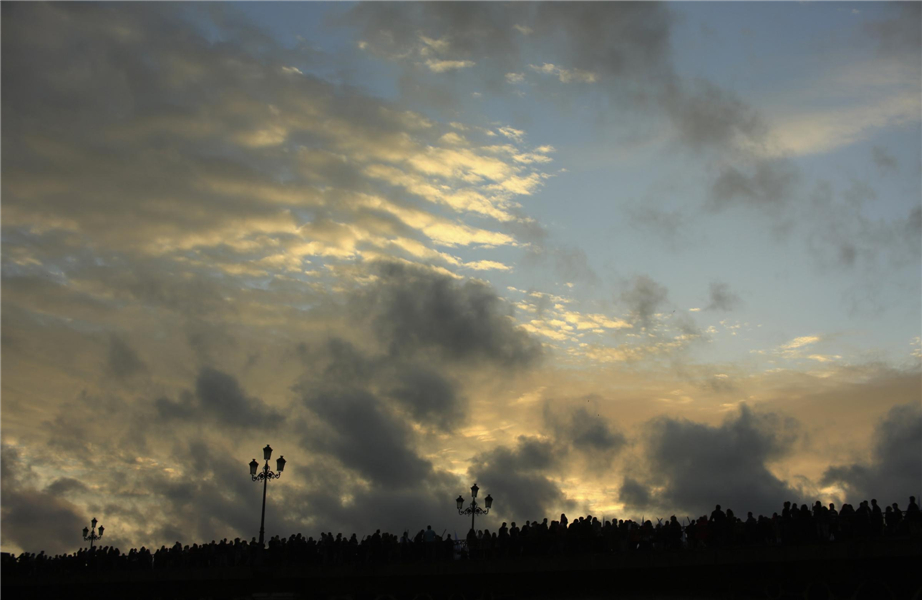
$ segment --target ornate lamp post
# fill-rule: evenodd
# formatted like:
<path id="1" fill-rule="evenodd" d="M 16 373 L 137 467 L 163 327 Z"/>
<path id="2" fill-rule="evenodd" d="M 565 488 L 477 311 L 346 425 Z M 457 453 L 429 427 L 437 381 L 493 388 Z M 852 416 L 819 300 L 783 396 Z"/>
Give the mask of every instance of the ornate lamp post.
<path id="1" fill-rule="evenodd" d="M 90 542 L 91 550 L 95 541 L 100 539 L 103 535 L 104 531 L 104 527 L 100 525 L 98 528 L 98 534 L 96 526 L 98 520 L 94 517 L 91 521 L 92 531 L 88 528 L 85 527 L 83 530 L 83 539 Z"/>
<path id="2" fill-rule="evenodd" d="M 470 515 L 472 520 L 472 525 L 471 530 L 475 529 L 474 524 L 476 514 L 484 515 L 488 514 L 493 502 L 492 497 L 488 494 L 484 501 L 485 508 L 479 508 L 476 500 L 479 489 L 476 483 L 471 487 L 472 501 L 469 507 L 463 509 L 464 500 L 461 495 L 456 499 L 459 515 L 463 516 Z"/>
<path id="3" fill-rule="evenodd" d="M 263 481 L 264 485 L 261 522 L 259 536 L 259 542 L 261 546 L 264 541 L 264 529 L 267 483 L 269 479 L 279 479 L 287 461 L 281 455 L 277 460 L 277 472 L 274 472 L 269 469 L 269 459 L 271 458 L 272 448 L 268 445 L 263 449 L 265 462 L 264 468 L 257 473 L 259 467 L 258 463 L 254 458 L 249 464 L 251 477 L 254 482 Z"/>

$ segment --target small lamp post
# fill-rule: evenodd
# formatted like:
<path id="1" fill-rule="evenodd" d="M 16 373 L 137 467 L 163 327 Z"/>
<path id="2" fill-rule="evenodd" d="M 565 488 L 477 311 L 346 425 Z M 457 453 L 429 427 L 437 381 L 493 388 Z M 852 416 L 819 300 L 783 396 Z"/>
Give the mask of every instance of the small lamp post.
<path id="1" fill-rule="evenodd" d="M 463 509 L 464 500 L 460 494 L 456 500 L 459 515 L 463 516 L 470 515 L 472 520 L 472 525 L 471 529 L 475 530 L 475 516 L 479 514 L 484 515 L 488 514 L 493 502 L 492 497 L 488 494 L 484 501 L 484 508 L 479 507 L 476 500 L 479 489 L 476 483 L 471 487 L 472 501 L 469 507 Z"/>
<path id="2" fill-rule="evenodd" d="M 281 455 L 277 460 L 277 469 L 275 473 L 269 469 L 269 459 L 271 458 L 272 448 L 268 444 L 263 450 L 264 454 L 265 464 L 262 470 L 258 472 L 259 466 L 258 462 L 254 459 L 249 463 L 251 479 L 255 482 L 263 481 L 264 487 L 262 506 L 261 522 L 259 536 L 259 542 L 261 546 L 264 541 L 264 529 L 267 483 L 269 479 L 279 479 L 287 461 Z"/>
<path id="3" fill-rule="evenodd" d="M 103 535 L 104 531 L 104 527 L 100 525 L 98 528 L 98 534 L 96 525 L 98 521 L 95 517 L 91 520 L 92 530 L 85 527 L 83 530 L 83 539 L 90 542 L 90 547 L 92 550 L 94 542 L 100 539 Z"/>

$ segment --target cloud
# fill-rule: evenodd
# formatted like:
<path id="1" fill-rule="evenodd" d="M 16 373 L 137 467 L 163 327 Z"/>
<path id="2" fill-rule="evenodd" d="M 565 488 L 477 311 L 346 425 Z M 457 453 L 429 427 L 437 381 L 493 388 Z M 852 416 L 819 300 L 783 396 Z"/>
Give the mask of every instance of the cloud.
<path id="1" fill-rule="evenodd" d="M 701 233 L 692 223 L 694 216 L 686 211 L 680 209 L 674 210 L 666 210 L 657 208 L 648 204 L 632 205 L 627 210 L 628 217 L 632 228 L 643 230 L 656 236 L 663 245 L 672 251 L 677 251 L 691 246 L 701 241 Z"/>
<path id="2" fill-rule="evenodd" d="M 546 427 L 550 430 L 558 447 L 556 451 L 570 466 L 571 473 L 576 471 L 575 456 L 568 453 L 571 448 L 585 460 L 584 476 L 600 475 L 607 472 L 613 460 L 626 447 L 627 439 L 623 433 L 615 429 L 607 419 L 598 414 L 598 400 L 593 397 L 587 397 L 585 403 L 580 399 L 574 399 L 582 406 L 572 406 L 559 410 L 553 410 L 551 401 L 544 404 L 544 419 Z M 592 410 L 586 408 L 585 404 L 589 405 Z"/>
<path id="3" fill-rule="evenodd" d="M 257 427 L 272 429 L 278 427 L 283 421 L 282 414 L 259 399 L 247 396 L 235 377 L 210 367 L 203 367 L 199 372 L 196 378 L 194 395 L 186 391 L 177 402 L 162 398 L 155 400 L 156 413 L 164 420 L 185 420 L 202 417 L 216 420 L 220 424 L 238 428 Z"/>
<path id="4" fill-rule="evenodd" d="M 145 490 L 155 505 L 145 513 L 133 514 L 130 509 L 138 500 L 137 492 L 122 490 L 105 507 L 110 522 L 116 520 L 134 526 L 139 522 L 144 522 L 145 535 L 151 545 L 171 544 L 177 541 L 234 539 L 235 535 L 247 539 L 256 535 L 256 522 L 252 516 L 259 513 L 262 491 L 253 483 L 244 469 L 246 460 L 235 456 L 220 444 L 199 439 L 178 441 L 174 447 L 173 465 L 189 464 L 189 471 L 195 473 L 194 477 L 175 478 L 175 474 L 156 469 L 141 469 L 135 483 L 139 489 Z M 277 510 L 266 509 L 266 527 L 268 531 L 279 531 L 281 518 Z M 128 536 L 127 532 L 121 532 L 113 526 L 107 527 L 107 535 L 111 534 Z M 270 502 L 278 502 L 280 489 L 270 492 Z M 286 470 L 285 475 L 291 476 L 291 472 Z"/>
<path id="5" fill-rule="evenodd" d="M 419 447 L 427 431 L 440 435 L 451 432 L 468 419 L 468 402 L 461 391 L 464 374 L 501 370 L 506 374 L 525 371 L 537 365 L 542 357 L 541 346 L 510 319 L 510 309 L 487 285 L 476 281 L 461 281 L 428 269 L 389 262 L 376 265 L 373 280 L 349 292 L 346 301 L 337 309 L 349 325 L 342 333 L 356 332 L 356 342 L 333 336 L 324 343 L 305 346 L 300 353 L 306 370 L 296 388 L 317 424 L 309 426 L 302 437 L 302 446 L 336 461 L 337 468 L 344 469 L 372 485 L 392 492 L 417 488 L 439 474 L 429 459 L 421 457 Z"/>
<path id="6" fill-rule="evenodd" d="M 429 70 L 438 73 L 473 67 L 477 63 L 467 60 L 446 60 L 428 59 L 425 63 Z"/>
<path id="7" fill-rule="evenodd" d="M 612 104 L 630 111 L 665 113 L 675 130 L 675 135 L 690 148 L 726 150 L 740 144 L 749 146 L 761 140 L 767 130 L 758 114 L 734 94 L 704 80 L 684 81 L 677 73 L 672 62 L 670 39 L 676 16 L 668 6 L 656 4 L 589 3 L 564 7 L 549 3 L 536 5 L 466 4 L 436 4 L 397 11 L 385 5 L 358 5 L 342 21 L 359 29 L 361 37 L 382 56 L 401 63 L 410 59 L 418 49 L 415 32 L 423 31 L 435 38 L 450 34 L 452 55 L 477 62 L 484 86 L 493 93 L 507 93 L 507 75 L 520 72 L 529 45 L 539 39 L 546 56 L 554 60 L 528 66 L 532 71 L 550 76 L 560 83 L 591 83 L 602 85 Z M 453 87 L 436 88 L 408 73 L 403 92 L 409 102 L 425 88 L 442 101 L 440 106 L 451 111 L 458 107 L 450 99 L 458 95 Z M 600 118 L 612 112 L 607 108 Z"/>
<path id="8" fill-rule="evenodd" d="M 922 208 L 915 206 L 902 217 L 897 216 L 886 219 L 869 218 L 866 213 L 879 197 L 874 188 L 862 181 L 854 180 L 837 195 L 833 186 L 830 182 L 820 182 L 812 193 L 801 220 L 806 222 L 807 248 L 818 265 L 825 269 L 857 269 L 863 267 L 868 270 L 907 266 L 919 263 L 919 244 L 922 239 Z"/>
<path id="9" fill-rule="evenodd" d="M 861 501 L 876 498 L 887 504 L 898 502 L 904 507 L 910 495 L 922 498 L 922 455 L 919 451 L 922 446 L 922 409 L 917 402 L 894 406 L 876 425 L 872 439 L 871 458 L 867 461 L 830 467 L 823 473 L 822 485 L 841 485 L 845 490 L 846 501 L 855 504 Z"/>
<path id="10" fill-rule="evenodd" d="M 511 309 L 484 283 L 471 280 L 458 282 L 451 278 L 424 270 L 393 263 L 380 264 L 378 282 L 358 294 L 353 302 L 356 317 L 368 319 L 375 333 L 391 354 L 405 356 L 435 352 L 437 356 L 447 360 L 490 363 L 507 367 L 520 367 L 534 365 L 542 356 L 541 346 L 510 320 Z"/>
<path id="11" fill-rule="evenodd" d="M 20 477 L 31 471 L 16 447 L 2 444 L 2 506 L 1 510 L 3 527 L 2 532 L 4 545 L 14 544 L 31 552 L 45 551 L 49 555 L 70 552 L 83 544 L 81 534 L 82 528 L 89 525 L 89 520 L 80 516 L 78 507 L 63 497 L 62 489 L 67 485 L 59 480 L 43 490 L 28 485 L 29 478 Z"/>
<path id="12" fill-rule="evenodd" d="M 883 174 L 889 171 L 897 171 L 899 167 L 897 158 L 891 154 L 884 148 L 880 146 L 873 146 L 871 150 L 872 152 L 872 158 L 874 163 L 882 174 Z"/>
<path id="13" fill-rule="evenodd" d="M 897 56 L 910 55 L 918 63 L 918 50 L 922 43 L 922 33 L 916 25 L 922 18 L 922 10 L 919 5 L 912 3 L 904 5 L 900 4 L 888 7 L 886 18 L 864 22 L 862 28 L 865 34 L 877 44 L 878 52 L 885 56 Z"/>
<path id="14" fill-rule="evenodd" d="M 558 455 L 552 443 L 535 437 L 519 436 L 514 447 L 498 446 L 473 457 L 468 472 L 477 482 L 484 496 L 489 492 L 496 500 L 495 509 L 504 520 L 522 522 L 541 518 L 562 511 L 574 509 L 576 505 L 572 500 L 568 500 L 558 484 L 547 476 L 547 472 L 557 467 Z"/>
<path id="15" fill-rule="evenodd" d="M 545 63 L 540 66 L 534 65 L 529 65 L 529 68 L 538 73 L 553 75 L 557 77 L 561 83 L 569 83 L 573 82 L 580 83 L 594 83 L 598 81 L 598 76 L 594 73 L 577 69 L 567 69 L 549 63 Z"/>
<path id="16" fill-rule="evenodd" d="M 629 289 L 621 293 L 621 301 L 627 306 L 633 317 L 639 324 L 648 329 L 653 325 L 653 319 L 660 307 L 667 301 L 668 291 L 665 287 L 645 275 L 639 275 L 634 278 Z"/>
<path id="17" fill-rule="evenodd" d="M 713 183 L 711 199 L 709 205 L 714 210 L 721 210 L 734 205 L 749 206 L 770 210 L 777 210 L 790 201 L 793 188 L 799 177 L 798 172 L 788 161 L 780 160 L 758 160 L 748 174 L 731 165 L 725 166 Z"/>
<path id="18" fill-rule="evenodd" d="M 797 424 L 772 413 L 757 413 L 743 403 L 738 414 L 727 418 L 720 426 L 715 426 L 662 417 L 653 420 L 649 425 L 646 451 L 650 464 L 650 471 L 657 486 L 656 505 L 692 515 L 708 514 L 717 503 L 740 514 L 750 511 L 768 515 L 779 510 L 784 501 L 800 499 L 799 492 L 777 477 L 768 469 L 767 463 L 785 456 L 797 434 Z M 629 497 L 636 502 L 642 495 L 628 490 Z"/>
<path id="19" fill-rule="evenodd" d="M 761 140 L 768 130 L 757 111 L 737 97 L 733 92 L 725 90 L 706 80 L 698 80 L 688 83 L 677 80 L 670 80 L 661 103 L 677 129 L 678 137 L 692 149 L 716 149 L 725 151 L 743 148 Z"/>
<path id="20" fill-rule="evenodd" d="M 31 56 L 6 62 L 3 81 L 18 92 L 4 96 L 4 109 L 19 122 L 32 121 L 41 126 L 4 128 L 4 142 L 23 149 L 14 162 L 4 161 L 4 228 L 47 238 L 57 234 L 66 252 L 108 253 L 107 261 L 167 258 L 183 269 L 246 279 L 334 272 L 316 270 L 319 266 L 369 257 L 396 240 L 412 240 L 433 252 L 410 257 L 419 262 L 445 262 L 432 245 L 515 244 L 510 236 L 462 222 L 467 214 L 508 221 L 515 196 L 534 193 L 545 181 L 536 161 L 496 155 L 480 144 L 487 135 L 470 135 L 464 144 L 445 136 L 448 126 L 312 74 L 304 65 L 311 57 L 306 48 L 287 49 L 245 22 L 233 9 L 201 10 L 188 19 L 169 8 L 137 5 L 123 11 L 104 7 L 79 12 L 68 7 L 24 7 L 7 12 L 4 41 L 10 56 Z M 79 68 L 76 48 L 90 44 L 99 62 L 93 70 Z M 465 66 L 472 62 L 428 58 L 436 71 Z M 229 44 L 210 44 L 210 27 L 226 32 Z M 500 260 L 472 261 L 470 268 L 499 268 Z M 433 36 L 426 47 L 441 51 L 448 42 Z M 447 206 L 455 213 L 448 218 L 424 203 Z M 99 30 L 89 42 L 76 31 Z M 41 31 L 41 36 L 22 35 L 24 30 Z M 520 141 L 525 132 L 510 127 Z"/>
<path id="21" fill-rule="evenodd" d="M 818 336 L 800 336 L 787 343 L 783 344 L 778 348 L 782 351 L 792 351 L 797 350 L 811 344 L 818 342 L 821 338 Z"/>
<path id="22" fill-rule="evenodd" d="M 654 506 L 653 501 L 653 497 L 649 488 L 638 481 L 626 475 L 622 481 L 618 496 L 619 501 L 623 503 L 626 509 L 631 510 L 642 510 Z"/>
<path id="23" fill-rule="evenodd" d="M 397 383 L 389 394 L 395 401 L 409 411 L 413 418 L 420 422 L 433 424 L 445 431 L 450 431 L 466 417 L 466 402 L 459 396 L 455 385 L 435 370 L 422 365 L 413 365 L 402 368 L 396 376 Z"/>
<path id="24" fill-rule="evenodd" d="M 111 373 L 116 377 L 120 379 L 124 379 L 140 372 L 143 372 L 146 368 L 144 363 L 137 354 L 125 341 L 114 335 L 110 337 L 108 360 L 108 367 Z"/>
<path id="25" fill-rule="evenodd" d="M 598 283 L 599 277 L 591 265 L 586 252 L 577 246 L 552 241 L 548 230 L 535 220 L 525 217 L 505 223 L 506 229 L 525 244 L 525 250 L 522 265 L 529 268 L 553 268 L 559 277 L 571 282 L 576 282 L 594 285 Z M 543 148 L 547 152 L 554 150 L 551 148 Z"/>
<path id="26" fill-rule="evenodd" d="M 325 426 L 325 435 L 319 439 L 312 435 L 304 438 L 301 444 L 308 450 L 325 452 L 336 457 L 346 467 L 354 470 L 369 481 L 389 489 L 397 489 L 418 485 L 432 470 L 431 463 L 420 458 L 412 449 L 412 433 L 409 427 L 371 394 L 361 390 L 331 390 L 308 392 L 305 396 L 305 403 L 317 416 Z"/>
<path id="27" fill-rule="evenodd" d="M 877 90 L 858 90 L 857 95 L 877 95 L 857 105 L 779 115 L 774 119 L 770 142 L 765 145 L 764 154 L 775 156 L 795 156 L 827 153 L 841 147 L 853 144 L 871 137 L 875 132 L 888 127 L 900 126 L 919 120 L 920 101 L 914 87 L 884 94 Z"/>
<path id="28" fill-rule="evenodd" d="M 729 285 L 724 282 L 710 282 L 710 299 L 709 303 L 704 310 L 718 310 L 726 312 L 731 311 L 738 307 L 742 301 L 739 296 L 731 291 Z"/>

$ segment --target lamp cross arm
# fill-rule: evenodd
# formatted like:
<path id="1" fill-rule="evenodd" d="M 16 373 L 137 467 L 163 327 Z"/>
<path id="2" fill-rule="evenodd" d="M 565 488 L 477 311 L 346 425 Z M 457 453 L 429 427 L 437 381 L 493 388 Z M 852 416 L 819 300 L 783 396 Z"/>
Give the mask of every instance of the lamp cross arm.
<path id="1" fill-rule="evenodd" d="M 256 474 L 251 476 L 253 482 L 257 482 L 262 481 L 268 479 L 277 479 L 281 477 L 281 473 L 277 473 L 270 470 L 264 470 Z"/>

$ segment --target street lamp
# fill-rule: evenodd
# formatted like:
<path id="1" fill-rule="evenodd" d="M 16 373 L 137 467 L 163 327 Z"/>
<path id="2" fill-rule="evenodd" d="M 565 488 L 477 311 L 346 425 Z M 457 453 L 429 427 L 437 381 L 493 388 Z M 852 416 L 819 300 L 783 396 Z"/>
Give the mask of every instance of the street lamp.
<path id="1" fill-rule="evenodd" d="M 264 529 L 267 483 L 269 479 L 279 479 L 287 461 L 281 455 L 277 460 L 277 472 L 274 472 L 269 469 L 269 459 L 271 458 L 272 448 L 268 445 L 263 449 L 265 462 L 264 468 L 259 473 L 257 471 L 259 467 L 258 463 L 254 458 L 249 464 L 251 477 L 254 482 L 263 481 L 264 487 L 261 522 L 259 536 L 259 542 L 261 546 L 264 541 Z"/>
<path id="2" fill-rule="evenodd" d="M 92 530 L 85 527 L 83 530 L 83 539 L 86 541 L 90 541 L 91 550 L 95 541 L 100 539 L 103 535 L 104 531 L 104 527 L 100 525 L 98 528 L 98 534 L 96 526 L 98 520 L 95 517 L 91 520 Z"/>
<path id="3" fill-rule="evenodd" d="M 471 487 L 472 501 L 469 507 L 463 509 L 464 499 L 460 494 L 456 500 L 459 515 L 463 516 L 470 515 L 472 520 L 472 525 L 471 529 L 474 530 L 475 515 L 484 515 L 488 514 L 493 502 L 492 496 L 488 495 L 484 500 L 485 509 L 479 507 L 476 500 L 479 489 L 476 483 Z"/>

